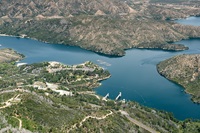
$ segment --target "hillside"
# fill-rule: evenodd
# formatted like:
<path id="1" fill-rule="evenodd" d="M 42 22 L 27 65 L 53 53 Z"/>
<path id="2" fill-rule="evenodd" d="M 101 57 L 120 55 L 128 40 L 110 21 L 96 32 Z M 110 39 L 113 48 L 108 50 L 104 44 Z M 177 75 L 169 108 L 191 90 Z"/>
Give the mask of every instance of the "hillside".
<path id="1" fill-rule="evenodd" d="M 21 60 L 24 56 L 23 55 L 18 53 L 15 51 L 11 49 L 1 49 L 0 52 L 0 63 L 10 62 L 15 61 Z"/>
<path id="2" fill-rule="evenodd" d="M 12 63 L 1 63 L 0 66 L 0 89 L 0 132 L 39 132 L 44 133 L 48 132 L 73 133 L 100 132 L 105 133 L 128 132 L 132 133 L 139 132 L 160 132 L 164 133 L 173 132 L 175 133 L 180 132 L 198 132 L 200 129 L 200 122 L 191 120 L 179 121 L 174 118 L 171 114 L 142 106 L 135 102 L 119 101 L 115 101 L 107 99 L 104 99 L 100 96 L 96 95 L 92 89 L 99 85 L 99 81 L 109 78 L 109 72 L 96 65 L 91 62 L 84 62 L 86 63 L 71 66 L 62 64 L 58 62 L 42 62 L 44 63 L 39 63 L 17 66 Z"/>
<path id="3" fill-rule="evenodd" d="M 122 56 L 125 55 L 125 49 L 134 48 L 146 48 L 155 49 L 172 50 L 176 51 L 188 49 L 188 48 L 182 45 L 169 44 L 169 43 L 189 38 L 195 38 L 200 37 L 200 27 L 187 26 L 178 24 L 167 20 L 187 17 L 192 15 L 197 16 L 199 15 L 200 11 L 199 3 L 193 4 L 182 5 L 182 2 L 171 4 L 161 3 L 145 0 L 142 1 L 138 0 L 130 0 L 126 1 L 122 0 L 115 0 L 111 1 L 105 0 L 75 0 L 71 1 L 53 0 L 44 1 L 44 2 L 28 0 L 24 1 L 10 1 L 2 0 L 0 3 L 1 8 L 0 11 L 0 33 L 4 34 L 29 37 L 37 39 L 41 41 L 52 43 L 57 43 L 77 46 L 100 53 L 108 55 Z"/>
<path id="4" fill-rule="evenodd" d="M 192 99 L 195 103 L 196 102 L 200 103 L 200 63 L 200 55 L 178 55 L 180 56 L 176 56 L 162 62 L 157 65 L 158 72 L 165 77 L 183 86 L 184 87 L 186 92 L 192 95 Z"/>

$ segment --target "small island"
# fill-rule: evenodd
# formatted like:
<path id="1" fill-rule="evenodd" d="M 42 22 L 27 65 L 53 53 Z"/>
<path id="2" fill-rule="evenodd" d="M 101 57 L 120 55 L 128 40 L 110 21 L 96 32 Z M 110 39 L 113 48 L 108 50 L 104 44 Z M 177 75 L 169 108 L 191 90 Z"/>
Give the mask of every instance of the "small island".
<path id="1" fill-rule="evenodd" d="M 198 54 L 195 55 L 179 55 L 166 60 L 161 62 L 157 65 L 157 69 L 159 73 L 168 79 L 184 87 L 186 92 L 192 95 L 192 100 L 195 102 L 200 103 L 200 55 Z"/>

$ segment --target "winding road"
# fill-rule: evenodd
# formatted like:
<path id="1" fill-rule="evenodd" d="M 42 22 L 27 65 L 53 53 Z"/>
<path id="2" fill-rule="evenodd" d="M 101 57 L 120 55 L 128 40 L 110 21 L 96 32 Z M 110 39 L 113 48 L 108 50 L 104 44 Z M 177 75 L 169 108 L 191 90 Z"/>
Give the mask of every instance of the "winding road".
<path id="1" fill-rule="evenodd" d="M 104 119 L 113 114 L 113 113 L 110 109 L 110 113 L 109 113 L 105 115 L 100 117 L 93 116 L 89 115 L 91 116 L 87 116 L 79 123 L 79 127 L 81 127 L 86 120 L 90 118 L 91 118 L 95 119 L 100 120 Z M 67 132 L 68 133 L 77 126 L 78 123 L 77 123 L 73 125 Z"/>
<path id="2" fill-rule="evenodd" d="M 22 125 L 22 120 L 14 116 L 11 116 L 14 118 L 18 120 L 19 122 L 19 128 L 21 131 Z"/>

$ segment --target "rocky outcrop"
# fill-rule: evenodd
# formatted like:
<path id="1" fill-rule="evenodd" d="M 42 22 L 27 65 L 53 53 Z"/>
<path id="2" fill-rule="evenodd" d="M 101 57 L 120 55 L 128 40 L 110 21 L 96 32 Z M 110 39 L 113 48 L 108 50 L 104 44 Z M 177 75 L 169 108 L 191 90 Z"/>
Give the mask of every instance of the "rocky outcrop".
<path id="1" fill-rule="evenodd" d="M 0 52 L 0 63 L 9 62 L 20 60 L 23 58 L 23 55 L 18 53 L 15 51 L 11 49 L 1 49 Z"/>
<path id="2" fill-rule="evenodd" d="M 193 96 L 192 99 L 195 103 L 196 102 L 200 103 L 200 55 L 180 55 L 173 57 L 158 64 L 157 67 L 159 73 L 168 79 L 169 79 L 181 85 L 185 88 L 185 91 Z"/>

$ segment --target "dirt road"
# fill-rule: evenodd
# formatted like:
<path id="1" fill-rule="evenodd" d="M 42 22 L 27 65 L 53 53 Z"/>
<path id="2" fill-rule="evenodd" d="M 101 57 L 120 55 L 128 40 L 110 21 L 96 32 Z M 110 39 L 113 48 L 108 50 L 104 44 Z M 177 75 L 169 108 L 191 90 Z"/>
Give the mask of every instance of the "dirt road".
<path id="1" fill-rule="evenodd" d="M 137 120 L 130 117 L 128 113 L 124 111 L 120 110 L 121 114 L 126 116 L 127 118 L 128 119 L 133 123 L 138 126 L 150 132 L 151 133 L 160 133 L 156 131 L 150 127 L 145 125 Z"/>

